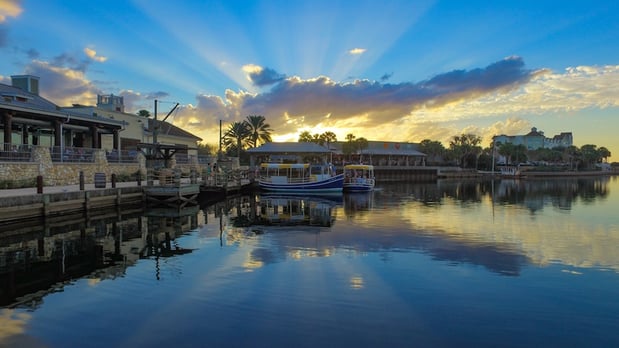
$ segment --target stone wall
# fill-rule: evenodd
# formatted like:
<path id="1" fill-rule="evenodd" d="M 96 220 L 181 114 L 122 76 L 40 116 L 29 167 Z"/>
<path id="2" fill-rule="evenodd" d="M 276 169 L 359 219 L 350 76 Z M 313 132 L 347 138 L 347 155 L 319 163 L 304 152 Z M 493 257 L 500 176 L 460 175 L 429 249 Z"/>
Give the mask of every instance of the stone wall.
<path id="1" fill-rule="evenodd" d="M 105 150 L 96 149 L 93 154 L 94 158 L 94 162 L 52 162 L 49 148 L 33 146 L 32 150 L 30 162 L 0 162 L 0 181 L 6 181 L 29 180 L 36 183 L 36 178 L 39 174 L 43 177 L 44 185 L 54 186 L 79 184 L 80 172 L 83 172 L 85 183 L 88 184 L 94 183 L 94 179 L 95 173 L 104 173 L 106 176 L 106 181 L 110 183 L 112 174 L 119 176 L 133 176 L 139 171 L 144 178 L 147 174 L 146 165 L 146 159 L 142 153 L 138 153 L 138 159 L 137 163 L 108 163 Z M 186 177 L 193 170 L 200 174 L 200 169 L 198 163 L 178 164 L 178 166 L 173 158 L 168 165 L 172 168 L 180 170 Z"/>
<path id="2" fill-rule="evenodd" d="M 94 154 L 94 162 L 81 162 L 77 163 L 67 162 L 62 163 L 52 162 L 49 148 L 45 147 L 32 147 L 31 162 L 0 162 L 0 181 L 27 180 L 32 180 L 35 182 L 37 176 L 41 175 L 44 181 L 44 185 L 64 185 L 79 184 L 80 171 L 84 173 L 85 183 L 93 183 L 95 173 L 106 173 L 106 181 L 109 182 L 112 174 L 125 176 L 134 175 L 138 172 L 145 174 L 145 160 L 143 155 L 138 153 L 138 163 L 108 163 L 105 150 L 95 150 Z"/>

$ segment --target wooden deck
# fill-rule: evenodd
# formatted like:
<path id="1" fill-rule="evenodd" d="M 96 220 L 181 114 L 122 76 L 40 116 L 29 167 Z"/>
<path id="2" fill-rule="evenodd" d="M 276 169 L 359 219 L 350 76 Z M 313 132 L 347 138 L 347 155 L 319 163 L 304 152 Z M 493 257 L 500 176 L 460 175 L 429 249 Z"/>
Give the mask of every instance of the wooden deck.
<path id="1" fill-rule="evenodd" d="M 200 184 L 196 183 L 179 183 L 177 184 L 171 184 L 146 186 L 144 189 L 144 193 L 148 202 L 157 205 L 162 205 L 182 208 L 190 204 L 198 205 L 198 196 L 200 192 Z"/>

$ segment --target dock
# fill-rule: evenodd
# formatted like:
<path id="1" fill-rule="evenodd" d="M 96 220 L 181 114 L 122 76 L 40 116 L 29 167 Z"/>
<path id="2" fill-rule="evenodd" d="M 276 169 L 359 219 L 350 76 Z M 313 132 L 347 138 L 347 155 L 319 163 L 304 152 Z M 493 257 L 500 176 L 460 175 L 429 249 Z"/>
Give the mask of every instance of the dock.
<path id="1" fill-rule="evenodd" d="M 198 205 L 198 196 L 200 192 L 200 185 L 196 183 L 183 184 L 182 183 L 171 185 L 160 185 L 146 186 L 144 189 L 144 194 L 148 203 L 159 205 L 163 205 L 183 208 L 189 204 Z"/>
<path id="2" fill-rule="evenodd" d="M 0 204 L 0 223 L 37 218 L 51 218 L 77 212 L 87 216 L 93 211 L 111 209 L 119 209 L 127 206 L 143 204 L 143 188 L 136 185 L 124 187 L 80 190 L 76 187 L 64 187 L 59 191 L 37 194 L 35 189 L 31 194 L 23 194 L 16 196 L 9 196 L 14 190 L 2 190 Z M 26 189 L 17 190 L 25 193 Z"/>

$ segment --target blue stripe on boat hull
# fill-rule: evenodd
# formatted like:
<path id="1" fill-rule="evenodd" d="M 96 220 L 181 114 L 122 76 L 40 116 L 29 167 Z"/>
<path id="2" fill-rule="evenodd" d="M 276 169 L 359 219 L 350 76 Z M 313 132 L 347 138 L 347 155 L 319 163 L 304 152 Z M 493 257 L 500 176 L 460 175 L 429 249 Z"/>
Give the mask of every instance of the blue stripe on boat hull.
<path id="1" fill-rule="evenodd" d="M 368 192 L 373 190 L 373 186 L 371 185 L 351 184 L 348 184 L 344 185 L 343 190 L 345 192 Z"/>
<path id="2" fill-rule="evenodd" d="M 268 191 L 289 192 L 342 192 L 344 177 L 342 173 L 326 180 L 318 182 L 294 183 L 276 184 L 265 182 L 260 182 L 259 187 L 264 190 Z"/>

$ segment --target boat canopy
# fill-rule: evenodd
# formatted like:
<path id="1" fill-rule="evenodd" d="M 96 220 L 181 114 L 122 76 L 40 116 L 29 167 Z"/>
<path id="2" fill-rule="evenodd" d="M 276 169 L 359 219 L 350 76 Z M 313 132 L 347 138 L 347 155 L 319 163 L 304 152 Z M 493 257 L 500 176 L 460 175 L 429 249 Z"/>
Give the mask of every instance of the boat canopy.
<path id="1" fill-rule="evenodd" d="M 288 163 L 262 163 L 260 168 L 277 169 L 305 169 L 309 167 L 309 164 L 305 163 L 292 163 L 294 164 Z"/>

